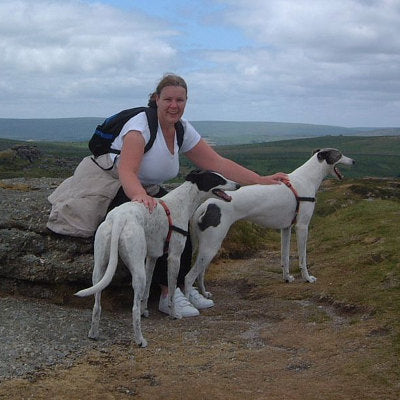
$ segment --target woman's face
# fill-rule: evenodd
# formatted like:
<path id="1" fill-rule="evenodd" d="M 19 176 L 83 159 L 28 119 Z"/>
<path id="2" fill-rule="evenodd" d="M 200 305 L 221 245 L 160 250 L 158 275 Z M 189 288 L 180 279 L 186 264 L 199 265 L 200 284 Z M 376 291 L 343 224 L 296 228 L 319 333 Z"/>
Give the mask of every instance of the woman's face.
<path id="1" fill-rule="evenodd" d="M 158 109 L 158 118 L 161 123 L 171 124 L 175 124 L 183 115 L 186 104 L 187 99 L 187 95 L 186 91 L 183 87 L 179 86 L 165 86 L 162 90 L 159 96 L 157 96 L 156 101 Z"/>

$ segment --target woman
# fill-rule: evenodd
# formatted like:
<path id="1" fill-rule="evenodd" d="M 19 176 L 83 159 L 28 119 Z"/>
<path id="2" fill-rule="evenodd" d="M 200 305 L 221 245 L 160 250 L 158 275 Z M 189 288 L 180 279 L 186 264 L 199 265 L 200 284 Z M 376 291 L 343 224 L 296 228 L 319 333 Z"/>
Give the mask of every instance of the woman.
<path id="1" fill-rule="evenodd" d="M 142 112 L 129 119 L 111 145 L 111 149 L 116 151 L 94 158 L 89 156 L 84 158 L 76 169 L 73 176 L 65 180 L 49 197 L 52 207 L 47 225 L 50 230 L 58 234 L 82 237 L 92 237 L 98 226 L 104 218 L 108 208 L 114 207 L 126 201 L 136 201 L 144 204 L 151 212 L 157 204 L 156 197 L 161 197 L 167 192 L 158 185 L 177 176 L 179 169 L 179 152 L 184 153 L 197 167 L 218 172 L 226 177 L 243 185 L 254 184 L 278 184 L 289 179 L 285 173 L 279 173 L 269 176 L 262 176 L 218 154 L 201 138 L 199 134 L 189 122 L 181 118 L 184 112 L 187 100 L 187 85 L 181 77 L 169 73 L 161 79 L 154 93 L 150 97 L 149 106 L 157 108 L 158 130 L 151 148 L 145 152 L 145 147 L 150 138 L 150 131 L 146 113 Z M 176 310 L 184 316 L 200 315 L 198 309 L 211 307 L 215 304 L 210 299 L 206 299 L 195 289 L 190 293 L 189 300 L 184 296 L 181 290 L 177 288 L 174 299 Z M 153 276 L 152 282 L 161 285 L 161 292 L 159 310 L 169 314 L 167 295 L 167 270 L 166 257 L 162 256 L 158 261 Z M 187 239 L 187 245 L 181 259 L 181 266 L 177 283 L 181 286 L 184 282 L 184 277 L 190 268 L 191 258 L 191 242 Z M 179 120 L 183 128 L 183 141 L 178 148 L 175 125 Z"/>
<path id="2" fill-rule="evenodd" d="M 114 149 L 120 149 L 121 153 L 116 162 L 122 187 L 128 199 L 142 203 L 152 212 L 158 201 L 145 189 L 145 185 L 159 184 L 176 176 L 179 170 L 179 160 L 175 129 L 175 124 L 182 118 L 187 100 L 187 85 L 181 77 L 169 74 L 163 77 L 151 97 L 151 101 L 156 102 L 159 127 L 156 140 L 150 150 L 144 154 L 144 148 L 149 137 L 149 130 L 145 114 L 141 113 L 134 117 L 126 123 L 121 132 L 112 145 Z M 261 176 L 228 159 L 221 156 L 209 146 L 186 120 L 181 120 L 184 127 L 184 138 L 181 150 L 190 161 L 200 168 L 219 172 L 227 178 L 235 181 L 243 185 L 254 184 L 278 184 L 289 179 L 285 173 L 279 173 L 269 176 Z M 187 300 L 178 288 L 174 300 L 176 306 L 184 316 L 194 316 L 199 314 L 198 309 L 214 306 L 212 300 L 206 299 L 195 290 Z M 159 306 L 160 311 L 168 313 L 167 294 L 166 266 L 159 263 L 154 273 L 153 282 L 160 284 L 162 289 Z M 182 266 L 178 284 L 183 284 L 182 280 L 190 268 L 190 256 Z"/>

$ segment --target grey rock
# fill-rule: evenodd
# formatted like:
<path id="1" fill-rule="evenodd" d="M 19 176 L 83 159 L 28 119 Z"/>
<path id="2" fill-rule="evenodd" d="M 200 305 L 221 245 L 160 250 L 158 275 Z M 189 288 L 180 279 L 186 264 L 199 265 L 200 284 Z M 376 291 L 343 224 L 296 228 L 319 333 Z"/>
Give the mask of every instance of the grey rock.
<path id="1" fill-rule="evenodd" d="M 30 294 L 34 297 L 47 298 L 52 290 L 55 295 L 62 286 L 65 290 L 65 285 L 72 286 L 70 291 L 90 285 L 93 266 L 93 239 L 76 238 L 55 234 L 45 227 L 50 210 L 50 204 L 47 199 L 49 195 L 60 183 L 62 179 L 50 178 L 19 178 L 17 179 L 4 179 L 0 181 L 0 290 L 8 294 L 13 294 L 30 289 L 35 285 L 35 290 Z M 122 266 L 118 271 L 112 285 L 117 286 L 130 284 L 130 280 L 126 268 Z M 45 288 L 42 296 L 40 287 Z"/>

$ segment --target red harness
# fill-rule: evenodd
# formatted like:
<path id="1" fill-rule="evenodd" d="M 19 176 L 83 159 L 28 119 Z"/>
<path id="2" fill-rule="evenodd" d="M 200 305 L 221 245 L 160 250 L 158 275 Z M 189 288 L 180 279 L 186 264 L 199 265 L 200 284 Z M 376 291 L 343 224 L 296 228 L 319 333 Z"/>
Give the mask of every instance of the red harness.
<path id="1" fill-rule="evenodd" d="M 317 200 L 313 197 L 302 197 L 298 196 L 297 192 L 290 182 L 285 182 L 286 186 L 292 191 L 296 199 L 297 205 L 296 203 L 296 208 L 294 217 L 291 223 L 291 225 L 295 224 L 297 219 L 297 216 L 299 212 L 300 202 L 303 201 L 311 202 L 315 202 Z"/>
<path id="2" fill-rule="evenodd" d="M 163 200 L 159 200 L 159 202 L 162 206 L 164 209 L 168 219 L 169 228 L 167 236 L 164 245 L 164 254 L 168 253 L 170 240 L 172 235 L 172 232 L 175 231 L 185 236 L 189 235 L 188 231 L 186 231 L 178 227 L 174 226 L 169 208 Z"/>

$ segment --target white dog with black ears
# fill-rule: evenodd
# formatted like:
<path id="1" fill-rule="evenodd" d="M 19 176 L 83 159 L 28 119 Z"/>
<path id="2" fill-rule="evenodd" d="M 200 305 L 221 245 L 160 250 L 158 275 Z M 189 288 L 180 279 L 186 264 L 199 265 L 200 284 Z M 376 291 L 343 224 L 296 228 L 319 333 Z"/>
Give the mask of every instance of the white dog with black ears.
<path id="1" fill-rule="evenodd" d="M 197 257 L 195 263 L 185 278 L 185 294 L 188 295 L 197 277 L 199 289 L 203 296 L 210 298 L 212 294 L 206 291 L 204 283 L 204 275 L 208 266 L 218 251 L 231 225 L 235 222 L 242 219 L 248 220 L 268 228 L 281 229 L 281 263 L 283 270 L 283 279 L 287 282 L 291 282 L 295 279 L 289 272 L 289 262 L 291 229 L 292 225 L 296 226 L 297 245 L 302 278 L 308 282 L 315 282 L 316 278 L 308 274 L 306 254 L 306 248 L 308 236 L 308 228 L 315 206 L 315 197 L 320 185 L 325 177 L 330 174 L 342 180 L 337 164 L 353 165 L 356 161 L 345 156 L 338 149 L 326 148 L 314 152 L 313 156 L 304 164 L 289 174 L 290 184 L 270 185 L 251 185 L 242 187 L 238 190 L 228 194 L 233 198 L 230 203 L 226 204 L 216 199 L 210 199 L 203 203 L 194 213 L 191 224 L 191 237 L 193 246 L 197 248 Z"/>
<path id="2" fill-rule="evenodd" d="M 173 296 L 175 291 L 180 264 L 180 258 L 185 245 L 189 220 L 196 209 L 203 201 L 213 196 L 220 198 L 224 201 L 230 201 L 231 197 L 226 195 L 225 190 L 235 190 L 239 188 L 238 184 L 225 178 L 220 174 L 210 171 L 201 171 L 197 170 L 191 172 L 186 178 L 185 182 L 158 200 L 159 204 L 151 213 L 142 203 L 134 202 L 125 203 L 111 211 L 96 232 L 94 246 L 94 267 L 92 279 L 93 287 L 77 292 L 77 296 L 84 296 L 95 295 L 95 300 L 89 337 L 94 339 L 98 338 L 101 309 L 100 301 L 102 290 L 109 285 L 116 271 L 119 256 L 131 272 L 134 297 L 132 313 L 134 336 L 136 343 L 144 348 L 148 345 L 142 334 L 141 327 L 141 314 L 148 315 L 147 305 L 152 275 L 157 258 L 168 252 L 168 291 L 170 311 L 170 315 L 176 318 L 181 318 L 174 309 Z"/>

